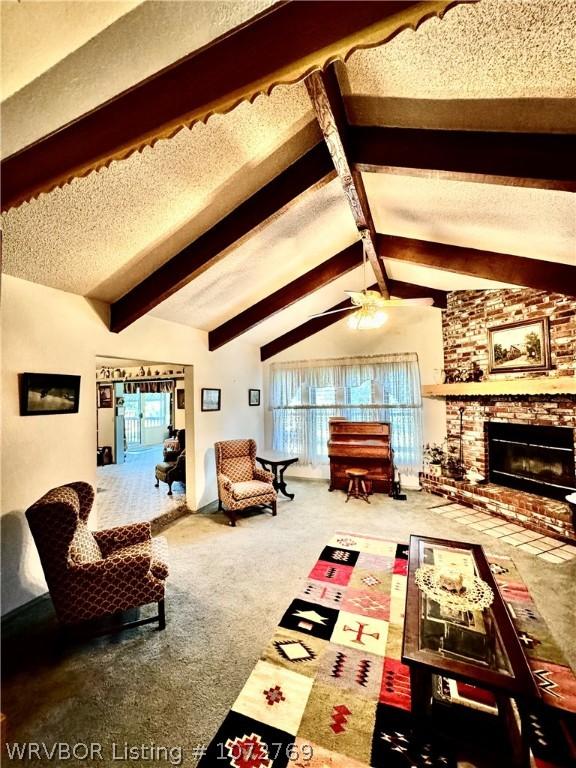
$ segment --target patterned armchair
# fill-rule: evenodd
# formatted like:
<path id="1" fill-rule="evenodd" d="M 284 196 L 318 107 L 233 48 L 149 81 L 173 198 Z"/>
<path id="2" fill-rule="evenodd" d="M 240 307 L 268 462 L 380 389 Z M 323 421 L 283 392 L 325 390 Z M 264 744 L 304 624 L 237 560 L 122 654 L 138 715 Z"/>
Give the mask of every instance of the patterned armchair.
<path id="1" fill-rule="evenodd" d="M 256 466 L 256 442 L 251 439 L 241 439 L 215 443 L 215 453 L 219 500 L 219 510 L 223 510 L 228 517 L 232 526 L 236 524 L 236 511 L 255 506 L 262 506 L 269 507 L 272 511 L 272 515 L 276 516 L 276 492 L 273 486 L 273 474 Z"/>
<path id="2" fill-rule="evenodd" d="M 39 553 L 47 583 L 57 616 L 64 625 L 75 624 L 154 602 L 158 602 L 158 616 L 119 625 L 118 629 L 159 621 L 159 629 L 165 629 L 164 596 L 168 568 L 166 564 L 166 541 L 161 538 L 152 539 L 150 522 L 142 522 L 94 532 L 89 530 L 86 523 L 94 501 L 94 490 L 87 482 L 77 482 L 52 489 L 26 511 L 26 516 Z"/>

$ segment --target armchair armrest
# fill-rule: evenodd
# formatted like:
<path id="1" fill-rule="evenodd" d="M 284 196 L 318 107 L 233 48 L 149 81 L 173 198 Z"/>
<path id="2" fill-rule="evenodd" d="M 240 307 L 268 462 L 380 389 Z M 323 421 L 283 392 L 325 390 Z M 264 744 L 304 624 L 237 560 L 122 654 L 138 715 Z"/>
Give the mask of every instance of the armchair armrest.
<path id="1" fill-rule="evenodd" d="M 93 534 L 105 557 L 118 549 L 131 545 L 151 540 L 151 523 L 147 521 L 145 521 L 93 532 Z"/>
<path id="2" fill-rule="evenodd" d="M 91 580 L 92 579 L 115 581 L 119 579 L 124 580 L 132 578 L 143 578 L 150 572 L 152 555 L 130 555 L 118 553 L 94 562 L 80 563 L 69 563 L 69 571 L 71 575 Z"/>
<path id="3" fill-rule="evenodd" d="M 253 475 L 254 479 L 264 482 L 272 483 L 274 478 L 273 473 L 263 469 L 255 467 L 253 471 Z"/>
<path id="4" fill-rule="evenodd" d="M 218 473 L 217 478 L 219 486 L 226 490 L 230 490 L 232 487 L 232 480 L 227 476 L 222 473 Z"/>

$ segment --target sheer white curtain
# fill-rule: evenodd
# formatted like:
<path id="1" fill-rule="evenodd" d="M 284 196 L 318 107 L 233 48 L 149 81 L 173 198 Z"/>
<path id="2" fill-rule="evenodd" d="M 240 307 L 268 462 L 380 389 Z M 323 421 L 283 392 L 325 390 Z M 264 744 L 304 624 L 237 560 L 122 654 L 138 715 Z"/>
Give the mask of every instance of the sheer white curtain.
<path id="1" fill-rule="evenodd" d="M 297 455 L 302 464 L 318 465 L 327 463 L 328 419 L 334 415 L 356 421 L 383 421 L 391 424 L 392 446 L 395 452 L 395 463 L 400 471 L 409 474 L 417 474 L 422 468 L 422 404 L 418 359 L 415 353 L 349 358 L 341 358 L 281 363 L 272 364 L 270 371 L 270 404 L 273 428 L 272 439 L 273 449 Z"/>

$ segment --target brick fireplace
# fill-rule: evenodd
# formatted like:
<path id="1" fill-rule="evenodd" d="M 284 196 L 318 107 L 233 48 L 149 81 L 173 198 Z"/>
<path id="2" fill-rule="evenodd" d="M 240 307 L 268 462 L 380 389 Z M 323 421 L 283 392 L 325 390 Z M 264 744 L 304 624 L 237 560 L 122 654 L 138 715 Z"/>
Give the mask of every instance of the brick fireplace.
<path id="1" fill-rule="evenodd" d="M 446 399 L 447 432 L 452 445 L 456 445 L 460 427 L 460 409 L 464 409 L 462 413 L 464 464 L 489 478 L 487 425 L 494 422 L 551 427 L 564 427 L 571 430 L 573 445 L 576 438 L 576 391 L 573 386 L 564 387 L 570 392 L 557 391 L 538 394 L 506 394 L 507 382 L 517 387 L 519 379 L 538 379 L 544 390 L 555 381 L 573 383 L 576 369 L 576 298 L 528 289 L 503 289 L 484 291 L 459 291 L 449 294 L 448 307 L 443 319 L 445 371 L 465 367 L 475 361 L 484 372 L 483 382 L 498 382 L 499 394 L 484 393 L 465 395 L 466 385 L 456 386 L 458 394 L 449 394 L 454 385 L 439 387 Z M 492 483 L 477 485 L 448 478 L 425 475 L 422 483 L 426 489 L 459 502 L 515 521 L 545 534 L 574 541 L 576 537 L 570 510 L 566 503 L 541 495 Z M 508 373 L 488 374 L 488 327 L 532 318 L 549 317 L 550 330 L 551 370 L 535 373 Z"/>

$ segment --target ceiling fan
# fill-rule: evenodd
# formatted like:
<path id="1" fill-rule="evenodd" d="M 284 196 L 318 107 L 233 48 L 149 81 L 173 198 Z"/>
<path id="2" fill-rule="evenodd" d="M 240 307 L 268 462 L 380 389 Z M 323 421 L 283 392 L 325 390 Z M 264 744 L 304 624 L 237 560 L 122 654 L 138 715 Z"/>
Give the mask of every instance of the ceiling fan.
<path id="1" fill-rule="evenodd" d="M 363 247 L 363 279 L 364 287 L 362 291 L 345 291 L 351 302 L 351 306 L 330 310 L 312 315 L 311 318 L 321 317 L 331 314 L 343 312 L 354 312 L 348 318 L 348 326 L 355 330 L 365 330 L 379 328 L 387 321 L 388 316 L 384 310 L 393 307 L 403 307 L 412 305 L 431 306 L 435 301 L 431 298 L 418 298 L 410 299 L 392 298 L 386 299 L 378 290 L 368 289 L 366 277 L 367 257 L 364 232 L 361 232 Z"/>

